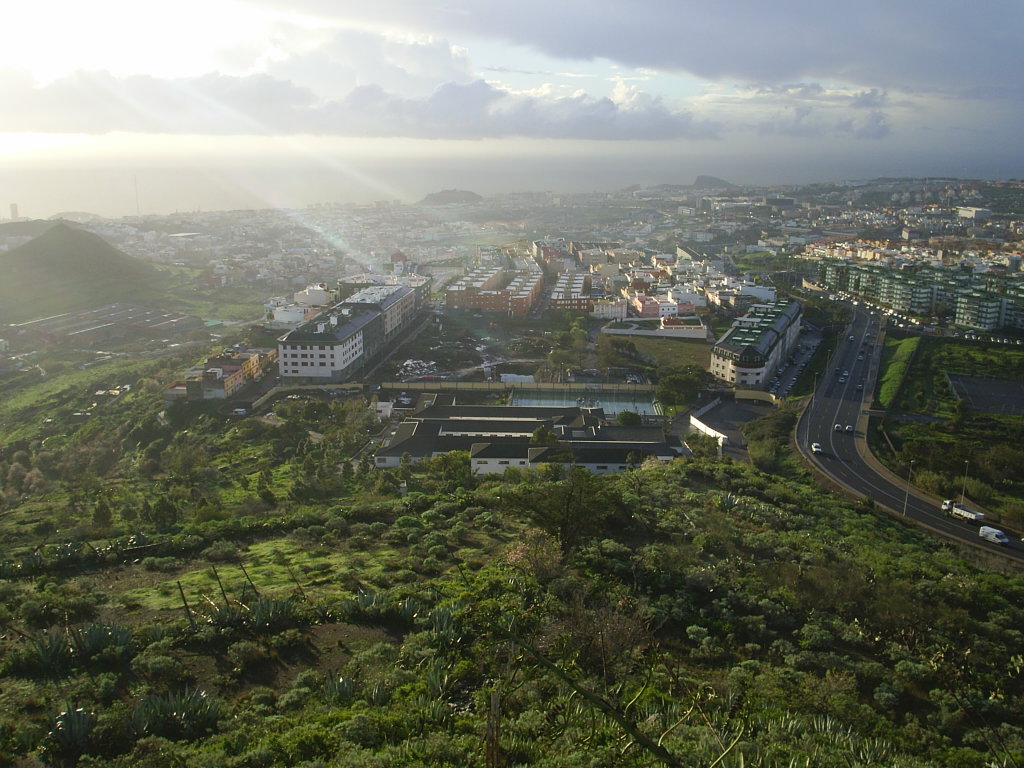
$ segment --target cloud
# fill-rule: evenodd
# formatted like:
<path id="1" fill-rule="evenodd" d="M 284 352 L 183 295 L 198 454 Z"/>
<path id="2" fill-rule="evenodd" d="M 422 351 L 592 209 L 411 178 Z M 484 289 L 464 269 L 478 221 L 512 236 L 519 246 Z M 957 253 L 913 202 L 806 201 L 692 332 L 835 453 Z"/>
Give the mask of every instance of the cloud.
<path id="1" fill-rule="evenodd" d="M 340 98 L 354 88 L 362 85 L 375 84 L 398 95 L 410 97 L 426 97 L 443 82 L 468 83 L 476 79 L 467 52 L 443 39 L 427 35 L 403 36 L 380 34 L 363 30 L 340 30 L 322 43 L 303 50 L 300 43 L 291 40 L 297 33 L 290 31 L 282 42 L 282 50 L 285 54 L 266 64 L 265 71 L 272 76 L 307 87 L 325 98 Z"/>
<path id="2" fill-rule="evenodd" d="M 100 133 L 111 132 L 284 135 L 308 134 L 371 137 L 459 138 L 520 137 L 619 140 L 638 139 L 716 138 L 721 126 L 696 117 L 688 111 L 668 108 L 661 99 L 639 91 L 635 86 L 619 86 L 612 98 L 599 98 L 580 91 L 567 97 L 543 90 L 520 94 L 480 80 L 446 83 L 425 97 L 404 97 L 377 84 L 356 86 L 340 99 L 321 100 L 308 89 L 265 75 L 234 77 L 211 75 L 199 78 L 170 80 L 143 76 L 117 78 L 105 72 L 81 72 L 39 87 L 22 75 L 10 72 L 0 82 L 7 95 L 7 107 L 0 116 L 0 132 Z"/>
<path id="3" fill-rule="evenodd" d="M 6 106 L 0 118 L 0 130 L 7 132 L 74 133 L 103 133 L 115 131 L 150 133 L 232 133 L 265 134 L 281 130 L 296 132 L 315 101 L 312 92 L 262 74 L 244 78 L 215 75 L 178 80 L 139 76 L 117 78 L 106 72 L 78 72 L 38 88 L 23 79 L 5 89 Z"/>
<path id="4" fill-rule="evenodd" d="M 289 0 L 287 7 L 312 12 L 345 23 L 374 24 L 381 28 L 402 28 L 449 37 L 470 36 L 503 40 L 538 50 L 554 58 L 580 60 L 604 58 L 633 67 L 647 67 L 663 72 L 685 72 L 711 80 L 737 79 L 748 82 L 768 81 L 833 80 L 861 86 L 899 90 L 958 91 L 981 83 L 1016 88 L 1020 69 L 1019 41 L 1024 35 L 1024 5 L 1017 0 L 981 0 L 975 3 L 935 3 L 930 0 L 863 0 L 857 3 L 832 3 L 819 0 L 789 0 L 783 6 L 758 0 L 732 0 L 726 3 L 708 3 L 701 0 L 632 0 L 628 3 L 595 3 L 590 0 L 447 0 L 442 4 L 410 0 L 376 0 L 370 4 L 337 3 L 332 0 Z M 264 6 L 283 7 L 279 0 L 251 0 Z"/>
<path id="5" fill-rule="evenodd" d="M 764 120 L 757 125 L 759 135 L 777 135 L 801 138 L 848 136 L 859 139 L 879 140 L 888 137 L 892 131 L 889 117 L 880 110 L 873 111 L 866 116 L 850 117 L 836 117 L 828 111 L 818 109 L 805 105 L 794 107 L 783 114 Z"/>

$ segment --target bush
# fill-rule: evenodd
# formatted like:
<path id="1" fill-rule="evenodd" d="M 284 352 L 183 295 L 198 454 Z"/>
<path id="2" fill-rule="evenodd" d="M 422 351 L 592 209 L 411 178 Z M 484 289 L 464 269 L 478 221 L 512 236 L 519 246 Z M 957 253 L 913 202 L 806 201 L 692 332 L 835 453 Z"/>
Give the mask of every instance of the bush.
<path id="1" fill-rule="evenodd" d="M 202 552 L 202 556 L 211 561 L 216 562 L 238 562 L 240 559 L 239 545 L 234 542 L 223 540 L 219 540 L 214 542 Z"/>
<path id="2" fill-rule="evenodd" d="M 131 669 L 136 675 L 153 684 L 167 684 L 181 681 L 185 675 L 185 669 L 179 661 L 169 656 L 145 653 L 136 657 L 131 664 Z"/>
<path id="3" fill-rule="evenodd" d="M 144 570 L 152 572 L 156 571 L 163 572 L 169 572 L 178 568 L 181 562 L 178 558 L 172 557 L 148 557 L 143 559 L 141 565 Z"/>
<path id="4" fill-rule="evenodd" d="M 233 644 L 228 648 L 227 655 L 234 665 L 236 670 L 240 673 L 244 673 L 252 667 L 267 659 L 267 654 L 266 649 L 258 643 L 248 640 L 243 640 Z"/>

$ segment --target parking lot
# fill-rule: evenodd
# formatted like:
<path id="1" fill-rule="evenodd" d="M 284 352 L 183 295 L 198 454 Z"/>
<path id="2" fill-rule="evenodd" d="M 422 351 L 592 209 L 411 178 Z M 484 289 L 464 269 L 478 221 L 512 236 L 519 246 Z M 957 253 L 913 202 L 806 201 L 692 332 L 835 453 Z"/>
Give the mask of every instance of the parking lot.
<path id="1" fill-rule="evenodd" d="M 777 371 L 775 377 L 768 382 L 767 391 L 780 397 L 788 396 L 796 382 L 813 356 L 821 342 L 821 335 L 818 331 L 804 330 L 800 336 L 796 351 L 786 362 L 784 367 Z"/>

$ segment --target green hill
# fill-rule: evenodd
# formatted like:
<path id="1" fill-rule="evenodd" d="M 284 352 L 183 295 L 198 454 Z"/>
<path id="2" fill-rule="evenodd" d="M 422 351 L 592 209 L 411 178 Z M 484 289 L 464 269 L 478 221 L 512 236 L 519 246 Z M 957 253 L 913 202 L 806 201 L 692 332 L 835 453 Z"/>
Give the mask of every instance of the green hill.
<path id="1" fill-rule="evenodd" d="M 16 322 L 49 315 L 88 308 L 116 301 L 133 300 L 138 301 L 141 295 L 150 294 L 161 280 L 161 273 L 153 267 L 120 251 L 98 236 L 61 222 L 52 225 L 31 241 L 0 255 L 0 322 Z"/>

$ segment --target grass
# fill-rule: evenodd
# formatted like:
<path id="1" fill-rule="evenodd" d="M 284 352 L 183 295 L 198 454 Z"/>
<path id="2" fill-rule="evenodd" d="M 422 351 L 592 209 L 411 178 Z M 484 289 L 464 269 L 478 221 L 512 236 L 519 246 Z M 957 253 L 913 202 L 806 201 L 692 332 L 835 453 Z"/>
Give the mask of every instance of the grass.
<path id="1" fill-rule="evenodd" d="M 878 396 L 881 406 L 886 409 L 891 408 L 895 405 L 916 353 L 921 339 L 917 336 L 899 340 L 890 337 L 886 338 L 880 365 L 882 372 L 880 378 Z"/>
<path id="2" fill-rule="evenodd" d="M 42 434 L 44 418 L 54 418 L 52 429 L 67 430 L 66 415 L 77 410 L 90 410 L 94 401 L 93 392 L 102 386 L 131 381 L 153 369 L 153 361 L 121 358 L 101 363 L 82 371 L 65 367 L 58 374 L 41 376 L 32 381 L 24 381 L 22 387 L 5 392 L 0 399 L 0 423 L 5 424 L 4 437 L 7 442 L 36 437 Z"/>
<path id="3" fill-rule="evenodd" d="M 639 352 L 655 359 L 659 366 L 672 365 L 685 365 L 692 364 L 707 369 L 710 365 L 711 345 L 704 341 L 685 339 L 665 339 L 637 336 L 629 336 L 629 341 L 633 342 Z"/>

